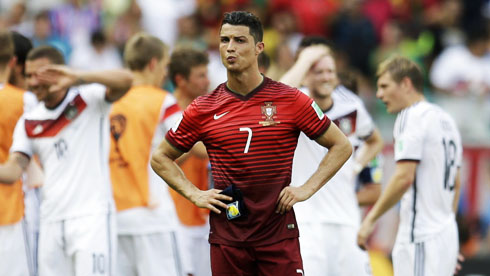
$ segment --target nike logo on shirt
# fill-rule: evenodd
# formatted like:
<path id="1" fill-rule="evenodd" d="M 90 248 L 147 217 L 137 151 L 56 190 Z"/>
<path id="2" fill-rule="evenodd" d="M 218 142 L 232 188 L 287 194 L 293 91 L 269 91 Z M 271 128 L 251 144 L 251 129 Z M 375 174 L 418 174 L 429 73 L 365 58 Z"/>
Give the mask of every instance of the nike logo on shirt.
<path id="1" fill-rule="evenodd" d="M 224 113 L 223 113 L 219 115 L 215 114 L 214 115 L 214 120 L 218 120 L 219 119 L 228 113 L 229 113 L 229 111 Z"/>

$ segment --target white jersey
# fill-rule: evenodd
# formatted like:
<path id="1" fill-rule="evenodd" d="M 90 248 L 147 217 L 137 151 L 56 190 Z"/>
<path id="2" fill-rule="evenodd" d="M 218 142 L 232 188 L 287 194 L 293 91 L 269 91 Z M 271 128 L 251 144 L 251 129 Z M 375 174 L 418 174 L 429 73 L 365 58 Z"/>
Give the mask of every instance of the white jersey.
<path id="1" fill-rule="evenodd" d="M 342 224 L 345 225 L 358 226 L 360 222 L 360 213 L 355 190 L 355 176 L 353 172 L 353 157 L 351 156 L 335 176 L 310 198 L 306 201 L 295 204 L 294 209 L 298 223 L 309 223 L 313 222 Z M 370 136 L 374 130 L 374 125 L 372 120 L 359 97 L 342 86 L 338 86 L 332 94 L 333 106 L 328 110 L 324 112 L 343 132 L 352 142 L 360 138 L 364 139 Z M 293 161 L 292 178 L 291 186 L 300 186 L 304 184 L 316 170 L 320 162 L 328 151 L 328 149 L 311 140 L 301 132 L 298 142 Z M 309 94 L 306 89 L 301 89 L 304 93 Z"/>
<path id="2" fill-rule="evenodd" d="M 444 111 L 436 105 L 423 101 L 404 109 L 398 114 L 394 128 L 395 147 L 394 147 L 395 161 L 408 160 L 415 160 L 419 162 L 414 182 L 410 189 L 404 194 L 401 200 L 400 219 L 397 242 L 420 242 L 438 233 L 450 225 L 455 220 L 452 208 L 454 196 L 454 185 L 457 168 L 461 166 L 462 158 L 462 145 L 460 135 L 454 120 Z"/>
<path id="3" fill-rule="evenodd" d="M 111 105 L 105 99 L 105 87 L 97 84 L 91 84 L 70 89 L 61 103 L 55 109 L 47 109 L 43 103 L 38 104 L 33 110 L 24 114 L 17 123 L 14 134 L 14 141 L 11 147 L 10 152 L 20 152 L 30 156 L 37 154 L 44 168 L 45 178 L 41 193 L 41 218 L 45 221 L 55 221 L 108 211 L 113 209 L 112 197 L 108 172 L 108 138 L 109 125 L 107 116 Z"/>

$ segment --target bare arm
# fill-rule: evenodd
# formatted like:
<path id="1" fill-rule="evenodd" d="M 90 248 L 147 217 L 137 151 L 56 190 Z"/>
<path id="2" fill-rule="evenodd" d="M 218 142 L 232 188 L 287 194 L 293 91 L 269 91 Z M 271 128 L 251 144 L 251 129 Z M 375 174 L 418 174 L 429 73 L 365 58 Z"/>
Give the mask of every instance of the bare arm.
<path id="1" fill-rule="evenodd" d="M 372 184 L 363 185 L 362 187 L 356 194 L 359 206 L 369 206 L 374 204 L 378 199 L 381 194 L 381 184 L 375 183 L 370 183 Z"/>
<path id="2" fill-rule="evenodd" d="M 187 158 L 191 156 L 195 156 L 201 159 L 205 159 L 208 158 L 206 147 L 204 145 L 200 140 L 199 142 L 197 142 L 189 152 L 183 154 L 177 159 L 176 160 L 177 164 L 182 164 Z"/>
<path id="3" fill-rule="evenodd" d="M 366 243 L 369 236 L 373 231 L 375 223 L 381 215 L 382 215 L 398 202 L 406 191 L 410 188 L 414 180 L 416 168 L 419 162 L 414 161 L 400 161 L 396 163 L 395 173 L 391 178 L 385 190 L 381 195 L 379 199 L 375 204 L 364 220 L 358 233 L 358 244 L 361 248 L 366 249 Z"/>
<path id="4" fill-rule="evenodd" d="M 23 172 L 27 167 L 29 163 L 29 158 L 24 154 L 17 152 L 13 152 L 15 153 L 10 154 L 8 161 L 0 166 L 0 183 L 5 184 L 13 184 L 21 177 Z"/>
<path id="5" fill-rule="evenodd" d="M 153 169 L 170 187 L 189 200 L 198 207 L 210 209 L 212 211 L 218 214 L 222 212 L 216 207 L 220 207 L 226 209 L 227 206 L 221 200 L 231 201 L 233 198 L 220 194 L 221 190 L 215 189 L 211 189 L 206 191 L 202 191 L 192 184 L 185 176 L 183 172 L 174 160 L 180 157 L 183 153 L 176 149 L 165 140 L 163 140 L 152 156 L 151 165 Z"/>
<path id="6" fill-rule="evenodd" d="M 369 162 L 375 158 L 378 153 L 382 150 L 383 146 L 383 140 L 379 131 L 376 127 L 373 132 L 364 142 L 366 142 L 362 146 L 358 151 L 356 158 L 356 165 L 354 169 L 357 175 L 364 167 L 366 167 Z"/>
<path id="7" fill-rule="evenodd" d="M 28 188 L 37 188 L 42 186 L 43 184 L 44 179 L 44 175 L 43 171 L 38 162 L 36 158 L 31 158 L 31 159 L 27 168 L 25 171 L 26 175 L 24 183 Z"/>
<path id="8" fill-rule="evenodd" d="M 299 55 L 298 59 L 292 67 L 281 77 L 280 82 L 288 85 L 294 87 L 299 88 L 306 74 L 314 63 L 329 52 L 329 50 L 326 46 L 322 45 L 314 45 L 305 48 Z"/>
<path id="9" fill-rule="evenodd" d="M 459 203 L 461 187 L 461 183 L 460 168 L 458 168 L 455 179 L 455 184 L 454 188 L 455 192 L 453 202 L 453 210 L 456 215 L 457 211 Z"/>
<path id="10" fill-rule="evenodd" d="M 279 195 L 276 212 L 283 214 L 291 209 L 295 203 L 303 201 L 309 198 L 331 179 L 352 154 L 352 146 L 347 138 L 338 128 L 334 123 L 331 123 L 327 131 L 323 135 L 316 139 L 317 143 L 329 149 L 328 152 L 322 160 L 314 174 L 300 187 L 295 187 L 289 186 L 284 188 Z"/>
<path id="11" fill-rule="evenodd" d="M 99 83 L 107 87 L 106 96 L 106 100 L 110 102 L 116 101 L 124 95 L 128 91 L 131 86 L 133 79 L 131 72 L 124 69 L 120 69 L 88 72 L 75 70 L 63 65 L 49 65 L 42 68 L 39 73 L 39 77 L 46 83 L 51 84 L 50 88 L 50 92 L 54 92 L 68 88 L 73 85 L 89 83 Z"/>

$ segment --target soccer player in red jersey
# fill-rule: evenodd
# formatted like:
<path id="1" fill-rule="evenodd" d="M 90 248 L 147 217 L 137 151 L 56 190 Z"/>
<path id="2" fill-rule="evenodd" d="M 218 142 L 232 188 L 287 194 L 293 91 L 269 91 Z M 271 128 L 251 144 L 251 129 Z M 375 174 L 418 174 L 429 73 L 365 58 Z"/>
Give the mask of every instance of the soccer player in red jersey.
<path id="1" fill-rule="evenodd" d="M 343 133 L 323 113 L 313 100 L 298 90 L 265 77 L 259 73 L 257 58 L 264 48 L 262 25 L 257 17 L 248 12 L 238 11 L 224 14 L 220 32 L 220 52 L 223 63 L 227 69 L 227 82 L 218 86 L 211 94 L 197 98 L 185 110 L 183 116 L 169 132 L 152 157 L 152 167 L 171 187 L 199 207 L 211 209 L 210 221 L 211 265 L 213 275 L 303 275 L 303 270 L 298 239 L 298 229 L 292 208 L 295 203 L 309 198 L 335 174 L 352 153 L 351 145 Z M 292 160 L 300 131 L 329 149 L 317 170 L 305 184 L 299 187 L 290 187 Z M 211 164 L 215 188 L 205 191 L 199 190 L 186 178 L 174 161 L 185 152 L 189 151 L 197 141 L 202 141 L 207 149 Z"/>

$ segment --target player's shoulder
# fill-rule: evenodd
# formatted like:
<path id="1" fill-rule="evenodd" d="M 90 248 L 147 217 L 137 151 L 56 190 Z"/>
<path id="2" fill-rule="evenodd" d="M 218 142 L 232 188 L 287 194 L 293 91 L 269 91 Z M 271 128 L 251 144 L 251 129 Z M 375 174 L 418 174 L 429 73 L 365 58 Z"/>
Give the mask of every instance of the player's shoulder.
<path id="1" fill-rule="evenodd" d="M 335 99 L 333 100 L 341 101 L 349 103 L 362 104 L 362 99 L 355 93 L 344 86 L 342 85 L 338 85 L 334 90 L 331 96 Z"/>

